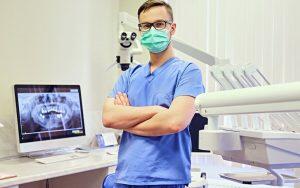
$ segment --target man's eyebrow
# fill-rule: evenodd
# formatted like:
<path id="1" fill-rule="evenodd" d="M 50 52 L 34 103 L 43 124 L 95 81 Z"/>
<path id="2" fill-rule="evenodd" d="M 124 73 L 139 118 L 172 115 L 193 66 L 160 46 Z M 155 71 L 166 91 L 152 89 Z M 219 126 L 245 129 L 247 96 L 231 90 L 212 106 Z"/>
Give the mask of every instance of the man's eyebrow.
<path id="1" fill-rule="evenodd" d="M 139 24 L 149 24 L 161 21 L 168 21 L 163 19 L 159 19 L 153 22 L 142 22 Z"/>

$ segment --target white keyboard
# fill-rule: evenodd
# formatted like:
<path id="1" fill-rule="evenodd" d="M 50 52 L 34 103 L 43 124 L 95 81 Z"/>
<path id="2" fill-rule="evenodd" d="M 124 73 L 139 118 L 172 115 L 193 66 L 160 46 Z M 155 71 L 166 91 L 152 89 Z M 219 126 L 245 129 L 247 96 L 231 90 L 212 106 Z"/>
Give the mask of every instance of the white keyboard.
<path id="1" fill-rule="evenodd" d="M 85 158 L 89 156 L 89 154 L 75 153 L 71 153 L 69 154 L 59 155 L 47 157 L 39 158 L 35 159 L 35 161 L 43 164 L 47 164 L 59 162 L 72 160 L 77 159 Z"/>

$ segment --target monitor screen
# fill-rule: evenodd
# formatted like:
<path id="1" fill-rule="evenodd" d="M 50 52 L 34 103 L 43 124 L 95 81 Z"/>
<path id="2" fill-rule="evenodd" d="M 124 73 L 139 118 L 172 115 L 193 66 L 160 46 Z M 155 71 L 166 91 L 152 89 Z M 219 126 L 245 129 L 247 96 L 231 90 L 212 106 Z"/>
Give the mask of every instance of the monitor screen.
<path id="1" fill-rule="evenodd" d="M 20 143 L 49 140 L 72 137 L 79 136 L 84 136 L 85 132 L 83 114 L 81 97 L 80 86 L 76 85 L 15 85 L 14 90 L 15 88 L 16 107 L 17 111 L 19 137 Z"/>

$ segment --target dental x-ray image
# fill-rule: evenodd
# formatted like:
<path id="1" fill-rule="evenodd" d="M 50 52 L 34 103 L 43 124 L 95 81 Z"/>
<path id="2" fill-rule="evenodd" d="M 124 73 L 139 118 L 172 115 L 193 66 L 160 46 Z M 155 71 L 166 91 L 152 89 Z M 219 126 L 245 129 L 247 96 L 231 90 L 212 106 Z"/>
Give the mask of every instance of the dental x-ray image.
<path id="1" fill-rule="evenodd" d="M 19 117 L 21 136 L 23 141 L 37 141 L 68 137 L 75 136 L 83 133 L 84 129 L 83 124 L 83 120 L 81 110 L 81 104 L 79 92 L 48 92 L 34 93 L 22 92 L 17 94 L 18 98 Z"/>

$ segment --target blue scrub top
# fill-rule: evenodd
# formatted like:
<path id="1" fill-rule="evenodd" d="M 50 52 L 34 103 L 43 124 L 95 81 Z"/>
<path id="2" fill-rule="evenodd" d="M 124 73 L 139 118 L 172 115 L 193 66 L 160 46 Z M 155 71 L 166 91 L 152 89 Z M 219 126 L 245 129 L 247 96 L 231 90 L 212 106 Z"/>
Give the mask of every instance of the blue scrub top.
<path id="1" fill-rule="evenodd" d="M 116 172 L 116 183 L 131 185 L 161 185 L 184 184 L 190 183 L 191 179 L 190 171 L 191 165 L 191 139 L 188 128 L 174 134 L 151 137 L 140 136 L 124 131 L 122 137 L 119 150 L 118 161 Z M 131 106 L 149 106 L 160 105 L 166 107 L 170 106 L 174 98 L 181 96 L 190 96 L 195 97 L 205 91 L 202 81 L 201 71 L 195 64 L 183 61 L 175 57 L 168 60 L 152 73 L 150 71 L 150 63 L 142 66 L 138 65 L 129 69 L 122 74 L 108 97 L 114 98 L 118 92 L 127 93 Z"/>

